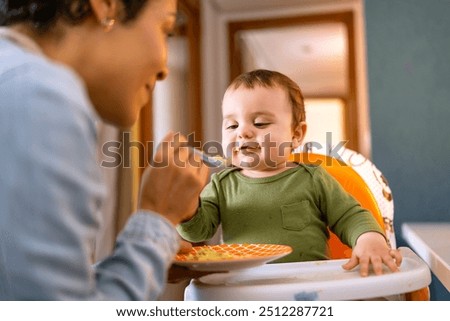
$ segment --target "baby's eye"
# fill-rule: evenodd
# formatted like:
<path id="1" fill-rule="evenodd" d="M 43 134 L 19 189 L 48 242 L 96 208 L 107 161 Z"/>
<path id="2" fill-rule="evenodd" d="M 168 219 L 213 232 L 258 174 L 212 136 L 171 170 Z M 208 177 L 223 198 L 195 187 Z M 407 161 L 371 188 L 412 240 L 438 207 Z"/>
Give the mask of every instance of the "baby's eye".
<path id="1" fill-rule="evenodd" d="M 237 124 L 234 124 L 226 126 L 226 129 L 229 130 L 235 129 L 239 127 L 238 126 Z"/>
<path id="2" fill-rule="evenodd" d="M 269 125 L 271 124 L 267 122 L 256 122 L 255 121 L 254 126 L 260 128 L 264 128 L 268 126 Z"/>

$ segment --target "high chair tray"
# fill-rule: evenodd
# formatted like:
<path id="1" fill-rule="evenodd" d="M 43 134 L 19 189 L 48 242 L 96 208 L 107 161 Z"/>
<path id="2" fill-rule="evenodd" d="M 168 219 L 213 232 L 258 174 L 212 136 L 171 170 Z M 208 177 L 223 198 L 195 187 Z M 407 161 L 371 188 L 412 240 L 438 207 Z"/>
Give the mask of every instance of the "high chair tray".
<path id="1" fill-rule="evenodd" d="M 371 274 L 367 277 L 360 277 L 358 268 L 351 271 L 346 271 L 341 267 L 347 260 L 336 260 L 290 263 L 269 264 L 253 268 L 222 273 L 210 274 L 192 282 L 186 289 L 185 300 L 254 300 L 262 301 L 279 300 L 356 300 L 390 296 L 414 291 L 428 286 L 431 282 L 431 276 L 428 266 L 409 248 L 399 248 L 404 258 L 399 272 L 393 273 L 385 269 L 383 275 L 378 276 Z"/>

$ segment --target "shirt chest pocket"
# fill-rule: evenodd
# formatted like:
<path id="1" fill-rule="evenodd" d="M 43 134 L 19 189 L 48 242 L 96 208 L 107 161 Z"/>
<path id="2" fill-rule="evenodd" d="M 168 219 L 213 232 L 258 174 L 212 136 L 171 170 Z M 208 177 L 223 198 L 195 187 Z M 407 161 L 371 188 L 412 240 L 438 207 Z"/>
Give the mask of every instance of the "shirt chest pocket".
<path id="1" fill-rule="evenodd" d="M 282 224 L 283 229 L 299 231 L 302 230 L 311 223 L 314 216 L 314 210 L 311 206 L 309 200 L 304 200 L 297 203 L 286 205 L 281 206 Z"/>

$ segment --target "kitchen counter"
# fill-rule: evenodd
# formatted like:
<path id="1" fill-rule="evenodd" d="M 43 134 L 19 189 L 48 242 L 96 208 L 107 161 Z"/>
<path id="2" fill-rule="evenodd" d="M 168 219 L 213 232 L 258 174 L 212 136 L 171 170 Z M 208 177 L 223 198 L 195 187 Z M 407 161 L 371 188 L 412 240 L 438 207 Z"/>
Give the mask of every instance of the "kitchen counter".
<path id="1" fill-rule="evenodd" d="M 419 256 L 424 260 L 431 270 L 449 292 L 450 290 L 450 222 L 432 223 L 425 222 L 423 223 L 404 223 L 402 226 L 402 234 L 404 239 Z"/>

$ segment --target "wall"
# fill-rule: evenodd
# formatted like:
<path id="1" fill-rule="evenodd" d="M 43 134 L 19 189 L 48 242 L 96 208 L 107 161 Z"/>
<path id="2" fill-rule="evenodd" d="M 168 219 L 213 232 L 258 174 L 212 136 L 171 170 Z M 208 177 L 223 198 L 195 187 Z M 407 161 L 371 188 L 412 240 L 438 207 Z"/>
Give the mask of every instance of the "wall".
<path id="1" fill-rule="evenodd" d="M 450 2 L 446 0 L 366 0 L 365 5 L 371 126 L 372 130 L 372 154 L 374 162 L 388 179 L 394 196 L 395 206 L 395 226 L 399 246 L 406 246 L 401 237 L 401 224 L 405 222 L 420 221 L 450 221 L 450 125 L 450 38 Z M 432 300 L 450 300 L 449 292 L 434 278 L 430 287 Z"/>
<path id="2" fill-rule="evenodd" d="M 180 132 L 188 136 L 187 121 L 187 112 L 186 103 L 188 100 L 188 89 L 186 85 L 188 83 L 187 74 L 189 72 L 188 59 L 188 45 L 187 38 L 182 36 L 176 36 L 168 39 L 168 65 L 169 73 L 167 77 L 164 81 L 156 83 L 153 98 L 153 139 L 155 143 L 154 148 L 156 149 L 157 145 L 169 131 Z"/>

